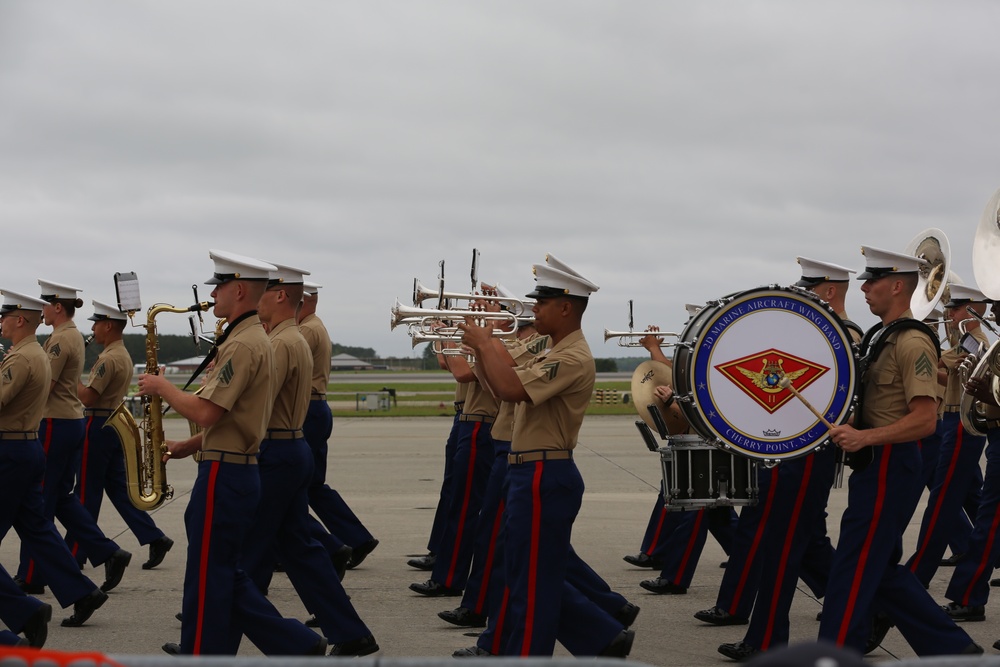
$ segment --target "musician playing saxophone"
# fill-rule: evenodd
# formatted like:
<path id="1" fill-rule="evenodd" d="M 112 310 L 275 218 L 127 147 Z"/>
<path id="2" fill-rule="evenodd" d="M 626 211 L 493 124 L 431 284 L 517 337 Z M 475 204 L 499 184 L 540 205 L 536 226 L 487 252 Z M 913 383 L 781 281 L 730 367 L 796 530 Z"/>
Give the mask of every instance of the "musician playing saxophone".
<path id="1" fill-rule="evenodd" d="M 149 559 L 142 565 L 142 569 L 151 569 L 160 564 L 173 545 L 173 541 L 158 528 L 148 512 L 136 508 L 129 499 L 123 450 L 114 433 L 103 428 L 109 417 L 129 390 L 133 375 L 132 360 L 123 342 L 123 332 L 127 322 L 127 315 L 115 307 L 93 300 L 94 313 L 91 317 L 93 340 L 104 348 L 92 367 L 86 384 L 79 382 L 77 392 L 84 406 L 86 432 L 76 493 L 87 510 L 97 521 L 105 493 L 141 545 L 149 544 Z M 81 564 L 84 556 L 78 548 L 71 532 L 66 538 Z"/>
<path id="2" fill-rule="evenodd" d="M 214 285 L 215 315 L 230 322 L 218 343 L 215 364 L 200 395 L 185 393 L 162 376 L 143 374 L 138 378 L 139 395 L 159 395 L 179 413 L 206 430 L 182 442 L 167 442 L 168 458 L 196 457 L 198 472 L 185 515 L 188 545 L 182 608 L 181 642 L 164 644 L 163 650 L 170 654 L 236 654 L 241 634 L 247 636 L 265 655 L 322 655 L 328 643 L 298 621 L 282 618 L 239 566 L 244 540 L 249 531 L 261 493 L 256 456 L 274 404 L 272 384 L 273 352 L 256 310 L 274 266 L 254 259 L 221 251 L 209 251 L 215 265 L 215 275 L 206 283 Z"/>

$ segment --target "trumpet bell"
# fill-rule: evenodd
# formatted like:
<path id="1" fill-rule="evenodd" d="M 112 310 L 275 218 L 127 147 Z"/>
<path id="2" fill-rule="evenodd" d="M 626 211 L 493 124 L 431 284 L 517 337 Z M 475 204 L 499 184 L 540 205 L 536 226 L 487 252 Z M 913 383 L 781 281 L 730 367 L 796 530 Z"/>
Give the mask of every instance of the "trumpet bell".
<path id="1" fill-rule="evenodd" d="M 973 255 L 973 269 L 976 282 L 980 290 L 991 299 L 1000 299 L 1000 251 L 1000 189 L 998 189 L 988 202 L 982 215 L 974 238 Z"/>
<path id="2" fill-rule="evenodd" d="M 925 320 L 944 295 L 950 275 L 951 252 L 947 236 L 940 229 L 932 228 L 923 231 L 913 238 L 905 249 L 906 253 L 925 260 L 930 264 L 930 269 L 921 270 L 918 279 L 918 285 L 911 298 L 910 308 L 915 319 Z"/>

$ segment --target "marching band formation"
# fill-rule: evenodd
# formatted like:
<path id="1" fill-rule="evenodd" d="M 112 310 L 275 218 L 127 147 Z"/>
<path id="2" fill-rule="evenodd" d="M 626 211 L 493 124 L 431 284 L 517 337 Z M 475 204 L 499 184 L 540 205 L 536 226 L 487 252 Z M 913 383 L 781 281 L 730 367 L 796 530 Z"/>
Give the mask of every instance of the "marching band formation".
<path id="1" fill-rule="evenodd" d="M 989 345 L 983 328 L 997 333 L 987 307 L 1000 293 L 989 248 L 1000 239 L 999 190 L 984 213 L 974 255 L 981 290 L 950 273 L 950 249 L 943 231 L 931 229 L 916 236 L 903 253 L 863 246 L 863 271 L 799 256 L 801 279 L 794 285 L 748 289 L 690 309 L 682 332 L 606 331 L 605 337 L 651 353 L 633 374 L 632 391 L 642 441 L 661 458 L 662 484 L 638 554 L 624 556 L 633 565 L 660 571 L 641 588 L 662 595 L 685 595 L 709 531 L 730 557 L 715 605 L 693 615 L 707 625 L 747 625 L 743 641 L 720 644 L 718 652 L 740 662 L 789 643 L 789 611 L 799 578 L 823 604 L 817 639 L 860 655 L 873 651 L 894 627 L 920 656 L 983 653 L 958 623 L 983 620 L 991 573 L 1000 553 L 1000 484 L 997 480 L 1000 440 L 1000 347 Z M 445 480 L 425 556 L 408 561 L 431 576 L 409 588 L 424 596 L 461 596 L 460 605 L 438 616 L 453 625 L 485 628 L 475 645 L 455 652 L 455 657 L 550 655 L 557 640 L 575 656 L 627 656 L 636 637 L 630 627 L 640 609 L 610 587 L 576 555 L 570 543 L 570 527 L 580 505 L 573 455 L 577 416 L 543 413 L 553 401 L 566 408 L 578 374 L 557 382 L 569 360 L 552 360 L 563 344 L 549 318 L 554 298 L 567 315 L 597 287 L 551 255 L 534 269 L 538 286 L 524 301 L 475 280 L 475 255 L 472 293 L 456 294 L 415 285 L 413 309 L 395 304 L 392 325 L 406 324 L 415 343 L 430 341 L 458 383 L 455 422 L 446 448 Z M 865 333 L 847 317 L 843 303 L 855 273 L 869 308 L 880 322 Z M 841 485 L 848 467 L 848 507 L 840 518 L 836 545 L 828 536 L 826 511 L 830 489 Z M 925 489 L 930 490 L 915 553 L 904 559 L 902 535 Z M 945 603 L 933 600 L 926 588 L 940 564 L 956 565 Z M 437 295 L 438 309 L 417 307 Z M 986 449 L 985 475 L 979 464 Z"/>
<path id="2" fill-rule="evenodd" d="M 922 231 L 902 253 L 863 246 L 863 270 L 799 256 L 799 282 L 748 289 L 693 307 L 681 332 L 607 331 L 605 337 L 650 352 L 631 380 L 641 439 L 659 458 L 663 480 L 638 553 L 625 556 L 627 563 L 659 572 L 641 588 L 660 595 L 685 595 L 710 532 L 729 557 L 715 605 L 693 615 L 705 624 L 747 626 L 743 640 L 718 646 L 721 654 L 740 662 L 789 644 L 789 609 L 800 579 L 823 604 L 817 638 L 835 649 L 868 654 L 895 627 L 919 656 L 983 653 L 959 623 L 983 620 L 1000 541 L 1000 349 L 983 331 L 998 333 L 987 307 L 1000 297 L 992 250 L 1000 238 L 1000 190 L 985 211 L 973 254 L 978 285 L 962 284 L 950 270 L 950 247 L 941 230 Z M 74 324 L 80 289 L 40 279 L 38 298 L 1 289 L 0 334 L 11 342 L 0 367 L 0 539 L 14 528 L 21 540 L 21 561 L 15 576 L 0 572 L 0 645 L 42 647 L 53 610 L 35 597 L 48 587 L 62 608 L 73 607 L 63 626 L 83 626 L 120 582 L 133 556 L 103 534 L 97 522 L 105 494 L 150 555 L 142 568 L 157 568 L 174 545 L 147 513 L 173 494 L 167 482 L 168 461 L 193 456 L 198 474 L 184 515 L 187 546 L 179 642 L 162 646 L 169 655 L 235 655 L 244 636 L 267 655 L 365 656 L 380 647 L 340 584 L 345 570 L 362 561 L 379 543 L 325 479 L 327 444 L 333 426 L 329 404 L 330 336 L 314 313 L 319 288 L 304 270 L 213 249 L 212 302 L 149 308 L 146 323 L 146 372 L 138 375 L 139 423 L 121 401 L 132 382 L 132 362 L 122 342 L 124 327 L 140 307 L 135 274 L 116 274 L 117 306 L 93 301 L 93 340 L 103 351 L 82 383 L 85 338 Z M 628 657 L 640 608 L 611 587 L 572 548 L 572 526 L 582 504 L 584 483 L 572 455 L 597 376 L 581 322 L 596 285 L 553 254 L 533 266 L 535 289 L 522 297 L 479 281 L 475 250 L 470 292 L 445 292 L 442 266 L 437 291 L 414 282 L 413 307 L 395 303 L 391 325 L 405 326 L 414 343 L 431 343 L 441 366 L 456 379 L 455 416 L 446 446 L 442 485 L 425 555 L 407 562 L 429 578 L 409 586 L 419 596 L 456 598 L 458 605 L 437 615 L 449 624 L 483 630 L 474 645 L 454 651 L 455 657 L 552 655 L 557 640 L 574 656 Z M 160 312 L 199 313 L 211 309 L 220 322 L 198 391 L 186 391 L 158 373 L 155 318 Z M 265 594 L 279 564 L 313 617 L 304 623 L 281 616 Z M 878 324 L 865 332 L 850 320 L 843 305 L 854 275 Z M 827 531 L 827 500 L 847 476 L 848 498 L 834 545 Z M 191 422 L 191 438 L 165 441 L 161 419 L 168 408 Z M 929 492 L 914 553 L 904 554 L 902 537 L 925 489 Z M 926 587 L 941 564 L 955 565 L 944 603 L 933 599 Z M 80 571 L 85 561 L 104 566 L 105 580 L 98 586 Z M 43 347 L 35 336 L 41 324 L 53 327 Z"/>

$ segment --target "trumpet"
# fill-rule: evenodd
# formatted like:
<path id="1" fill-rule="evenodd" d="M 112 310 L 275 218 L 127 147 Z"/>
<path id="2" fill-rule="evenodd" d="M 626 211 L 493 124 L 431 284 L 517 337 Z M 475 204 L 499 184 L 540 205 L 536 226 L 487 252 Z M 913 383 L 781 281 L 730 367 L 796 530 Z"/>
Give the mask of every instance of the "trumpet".
<path id="1" fill-rule="evenodd" d="M 474 301 L 480 299 L 505 304 L 515 316 L 521 316 L 530 311 L 534 305 L 534 301 L 521 299 L 514 297 L 495 295 L 491 296 L 457 292 L 448 292 L 429 288 L 420 283 L 419 279 L 415 279 L 413 291 L 413 306 L 420 306 L 424 301 L 434 298 L 441 300 L 462 301 Z"/>
<path id="2" fill-rule="evenodd" d="M 405 306 L 397 299 L 391 310 L 390 328 L 394 329 L 401 324 L 424 326 L 433 321 L 463 321 L 469 316 L 481 321 L 507 322 L 510 328 L 505 331 L 510 332 L 515 332 L 518 326 L 518 318 L 516 314 L 509 312 L 494 312 L 465 309 L 426 309 L 415 307 Z"/>
<path id="3" fill-rule="evenodd" d="M 617 339 L 617 343 L 619 347 L 643 347 L 640 341 L 641 338 L 651 335 L 657 337 L 668 337 L 679 338 L 681 334 L 674 332 L 652 331 L 614 331 L 605 329 L 604 334 L 604 338 L 605 342 L 612 339 Z M 678 343 L 661 341 L 660 347 L 674 347 Z"/>

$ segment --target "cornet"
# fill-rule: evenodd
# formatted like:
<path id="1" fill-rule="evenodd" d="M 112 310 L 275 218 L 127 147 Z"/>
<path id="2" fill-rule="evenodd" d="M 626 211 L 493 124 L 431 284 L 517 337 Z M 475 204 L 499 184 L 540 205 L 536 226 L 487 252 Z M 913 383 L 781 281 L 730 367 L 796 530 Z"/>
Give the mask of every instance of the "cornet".
<path id="1" fill-rule="evenodd" d="M 495 296 L 480 295 L 468 293 L 438 291 L 427 287 L 420 283 L 419 279 L 414 279 L 413 306 L 419 306 L 425 301 L 432 298 L 445 299 L 453 301 L 475 301 L 481 299 L 506 304 L 514 315 L 520 317 L 530 312 L 535 302 L 512 297 L 495 295 Z"/>

